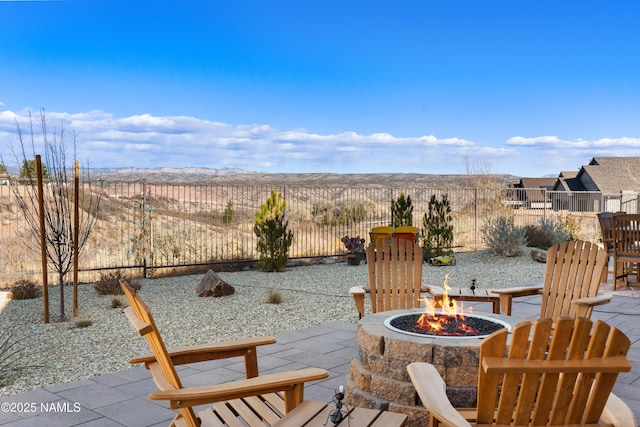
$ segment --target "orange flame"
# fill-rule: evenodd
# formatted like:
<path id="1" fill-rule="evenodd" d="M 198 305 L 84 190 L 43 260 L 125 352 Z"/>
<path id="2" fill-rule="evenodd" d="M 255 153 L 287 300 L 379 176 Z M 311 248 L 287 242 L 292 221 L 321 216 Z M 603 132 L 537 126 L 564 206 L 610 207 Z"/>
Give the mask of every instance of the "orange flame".
<path id="1" fill-rule="evenodd" d="M 457 301 L 449 296 L 449 292 L 451 288 L 449 285 L 449 275 L 446 273 L 443 286 L 445 290 L 442 300 L 436 301 L 435 299 L 423 298 L 425 305 L 425 310 L 416 323 L 418 327 L 432 330 L 437 332 L 441 330 L 446 316 L 452 316 L 461 320 L 465 319 L 463 304 L 458 304 Z M 470 330 L 462 323 L 460 323 L 460 329 L 465 330 Z"/>

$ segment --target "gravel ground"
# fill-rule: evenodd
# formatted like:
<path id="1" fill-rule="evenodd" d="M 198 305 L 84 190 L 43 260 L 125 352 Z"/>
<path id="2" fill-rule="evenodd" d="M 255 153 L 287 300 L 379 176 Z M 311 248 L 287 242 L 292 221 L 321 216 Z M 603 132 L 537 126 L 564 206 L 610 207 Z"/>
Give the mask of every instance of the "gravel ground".
<path id="1" fill-rule="evenodd" d="M 219 273 L 220 277 L 235 287 L 236 295 L 220 298 L 199 298 L 194 291 L 203 275 L 140 280 L 142 287 L 140 294 L 151 309 L 168 347 L 195 344 L 250 336 L 269 335 L 338 320 L 356 323 L 357 317 L 354 303 L 348 292 L 350 286 L 367 283 L 366 265 L 352 266 L 339 262 L 288 268 L 284 273 L 266 273 L 254 271 Z M 134 332 L 120 309 L 110 307 L 113 296 L 98 296 L 91 284 L 79 285 L 80 316 L 72 321 L 44 324 L 42 320 L 42 298 L 33 300 L 7 301 L 4 308 L 0 297 L 0 346 L 2 331 L 11 331 L 25 349 L 20 355 L 21 364 L 28 366 L 13 383 L 0 388 L 0 395 L 9 395 L 28 391 L 45 385 L 78 380 L 109 372 L 125 370 L 131 357 L 149 352 L 146 342 Z M 437 267 L 425 265 L 423 271 L 423 284 L 442 286 L 445 274 L 449 274 L 451 286 L 468 286 L 475 277 L 479 288 L 503 288 L 542 279 L 545 265 L 532 261 L 527 250 L 523 256 L 511 258 L 499 257 L 487 251 L 458 253 L 456 266 Z M 58 316 L 58 289 L 54 287 L 49 291 L 51 320 Z M 279 290 L 282 296 L 282 304 L 267 304 L 268 289 Z M 65 289 L 66 308 L 71 311 L 71 287 Z M 79 319 L 92 321 L 91 326 L 84 328 L 74 327 Z"/>

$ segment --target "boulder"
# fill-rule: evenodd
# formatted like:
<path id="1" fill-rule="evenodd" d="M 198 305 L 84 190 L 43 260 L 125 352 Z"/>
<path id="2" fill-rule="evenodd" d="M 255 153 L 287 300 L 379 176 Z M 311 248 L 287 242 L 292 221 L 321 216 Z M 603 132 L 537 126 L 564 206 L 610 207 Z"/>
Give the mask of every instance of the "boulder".
<path id="1" fill-rule="evenodd" d="M 207 297 L 211 296 L 216 297 L 220 297 L 235 294 L 235 288 L 218 277 L 216 273 L 209 269 L 198 285 L 196 291 L 199 297 Z"/>
<path id="2" fill-rule="evenodd" d="M 534 261 L 542 263 L 546 263 L 547 255 L 547 251 L 540 249 L 532 249 L 531 252 L 531 257 Z"/>

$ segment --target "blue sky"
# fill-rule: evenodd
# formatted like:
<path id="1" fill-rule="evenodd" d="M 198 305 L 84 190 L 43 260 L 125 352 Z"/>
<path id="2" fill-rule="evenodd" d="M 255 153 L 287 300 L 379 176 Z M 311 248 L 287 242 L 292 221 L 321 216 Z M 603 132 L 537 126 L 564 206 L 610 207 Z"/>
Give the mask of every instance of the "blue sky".
<path id="1" fill-rule="evenodd" d="M 640 156 L 640 1 L 495 0 L 333 1 L 124 1 L 118 0 L 0 1 L 0 153 L 9 165 L 9 145 L 16 143 L 16 121 L 27 129 L 27 114 L 45 108 L 50 130 L 76 131 L 78 158 L 94 167 L 186 167 L 239 168 L 260 172 L 417 173 L 456 174 L 479 170 L 526 176 L 556 175 L 562 170 L 576 170 L 595 156 Z"/>

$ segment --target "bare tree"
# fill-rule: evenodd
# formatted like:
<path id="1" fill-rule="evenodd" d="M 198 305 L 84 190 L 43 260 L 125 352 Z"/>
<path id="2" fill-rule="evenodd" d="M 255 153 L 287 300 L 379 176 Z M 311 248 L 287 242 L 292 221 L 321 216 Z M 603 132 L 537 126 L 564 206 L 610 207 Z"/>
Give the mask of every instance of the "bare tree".
<path id="1" fill-rule="evenodd" d="M 65 320 L 64 287 L 67 275 L 73 267 L 74 255 L 74 237 L 77 239 L 78 252 L 81 252 L 95 223 L 102 191 L 92 191 L 92 182 L 88 167 L 82 172 L 85 191 L 79 191 L 79 231 L 77 236 L 73 235 L 74 223 L 74 166 L 76 159 L 76 142 L 77 134 L 73 131 L 71 138 L 73 149 L 73 164 L 68 164 L 66 134 L 63 125 L 58 133 L 54 130 L 51 137 L 48 132 L 45 111 L 41 110 L 38 119 L 44 153 L 41 157 L 47 169 L 48 181 L 43 188 L 46 253 L 47 263 L 58 275 L 60 298 L 60 322 Z M 10 184 L 18 205 L 28 224 L 28 233 L 23 238 L 25 244 L 36 253 L 40 253 L 40 226 L 38 206 L 38 193 L 36 171 L 30 168 L 24 168 L 19 178 L 11 177 Z M 36 157 L 36 133 L 34 127 L 34 117 L 29 113 L 29 133 L 25 136 L 17 119 L 16 123 L 19 151 L 11 144 L 11 150 L 18 165 L 24 165 Z"/>
<path id="2" fill-rule="evenodd" d="M 480 188 L 490 188 L 501 187 L 504 185 L 498 177 L 493 174 L 493 161 L 488 159 L 482 163 L 478 160 L 473 161 L 466 155 L 464 156 L 465 170 L 468 179 L 468 183 L 471 187 Z"/>

